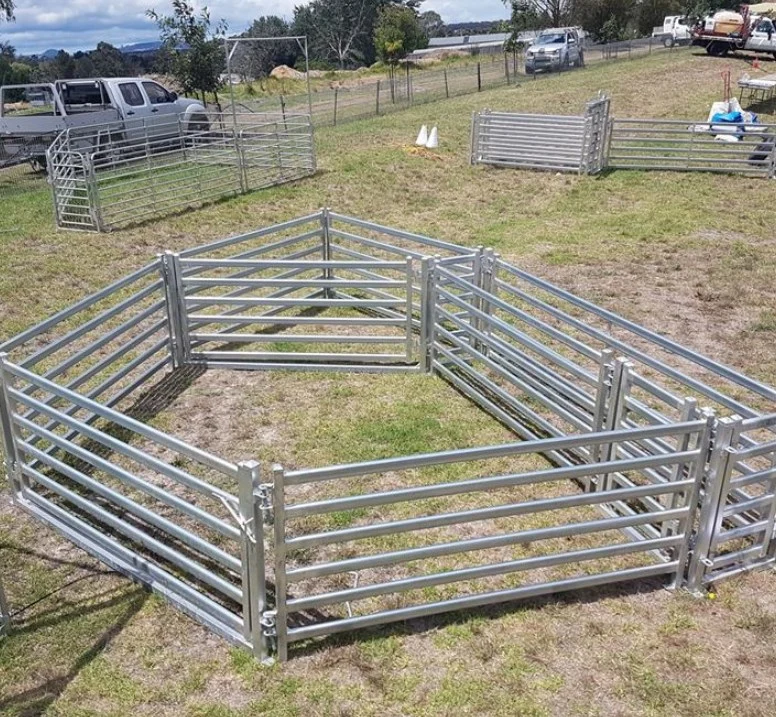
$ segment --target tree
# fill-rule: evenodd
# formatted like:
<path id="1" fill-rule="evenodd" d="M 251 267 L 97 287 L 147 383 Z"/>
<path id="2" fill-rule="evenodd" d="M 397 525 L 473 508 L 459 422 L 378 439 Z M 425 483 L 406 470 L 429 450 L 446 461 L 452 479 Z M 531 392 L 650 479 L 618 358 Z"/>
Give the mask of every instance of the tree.
<path id="1" fill-rule="evenodd" d="M 218 102 L 217 92 L 223 85 L 221 75 L 225 66 L 225 59 L 222 40 L 226 36 L 227 24 L 222 20 L 212 26 L 210 14 L 207 6 L 197 15 L 195 8 L 185 0 L 172 0 L 173 12 L 172 16 L 161 16 L 154 10 L 148 10 L 147 15 L 158 24 L 163 45 L 163 51 L 169 62 L 170 70 L 186 93 L 201 93 L 204 102 L 207 92 L 214 93 Z"/>
<path id="2" fill-rule="evenodd" d="M 441 16 L 436 11 L 427 11 L 419 14 L 419 20 L 422 28 L 427 38 L 444 37 L 446 32 L 444 23 Z"/>
<path id="3" fill-rule="evenodd" d="M 576 0 L 573 9 L 574 21 L 582 26 L 597 42 L 609 42 L 624 39 L 627 33 L 628 26 L 631 21 L 634 8 L 631 0 Z"/>
<path id="4" fill-rule="evenodd" d="M 0 0 L 0 18 L 4 18 L 6 21 L 12 21 L 14 18 L 14 12 L 15 6 L 13 0 Z"/>
<path id="5" fill-rule="evenodd" d="M 296 33 L 307 35 L 318 57 L 331 59 L 342 69 L 349 65 L 370 64 L 374 61 L 374 46 L 372 40 L 372 34 L 377 15 L 379 4 L 378 0 L 313 0 L 308 5 L 295 8 L 294 24 Z"/>
<path id="6" fill-rule="evenodd" d="M 123 53 L 109 43 L 99 42 L 95 50 L 89 53 L 89 58 L 93 66 L 93 74 L 100 77 L 118 77 L 126 75 L 126 62 Z"/>
<path id="7" fill-rule="evenodd" d="M 409 7 L 390 5 L 380 9 L 374 35 L 376 51 L 379 58 L 389 64 L 395 64 L 414 50 L 428 46 L 428 39 L 424 32 L 416 12 Z"/>
<path id="8" fill-rule="evenodd" d="M 642 36 L 650 35 L 655 27 L 663 25 L 664 18 L 669 15 L 674 15 L 682 13 L 682 5 L 681 0 L 642 0 L 638 6 L 636 19 L 638 34 Z"/>
<path id="9" fill-rule="evenodd" d="M 279 41 L 239 43 L 232 59 L 231 66 L 234 71 L 241 75 L 243 79 L 265 77 L 276 67 L 280 65 L 287 65 L 293 67 L 301 53 L 299 46 L 295 40 Z M 254 21 L 249 29 L 238 37 L 247 38 L 285 37 L 292 34 L 289 24 L 283 19 L 277 16 L 263 16 Z"/>
<path id="10" fill-rule="evenodd" d="M 511 13 L 510 24 L 512 35 L 512 43 L 517 42 L 519 34 L 525 31 L 538 29 L 543 26 L 542 19 L 533 3 L 529 0 L 513 0 L 511 3 Z"/>

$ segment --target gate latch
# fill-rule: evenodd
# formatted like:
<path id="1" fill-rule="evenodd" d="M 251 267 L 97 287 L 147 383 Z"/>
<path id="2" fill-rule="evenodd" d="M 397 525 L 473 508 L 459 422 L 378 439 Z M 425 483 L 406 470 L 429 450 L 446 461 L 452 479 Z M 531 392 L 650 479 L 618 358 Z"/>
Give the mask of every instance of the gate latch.
<path id="1" fill-rule="evenodd" d="M 273 488 L 272 484 L 262 484 L 258 486 L 256 494 L 260 502 L 260 509 L 262 514 L 262 518 L 265 525 L 274 525 L 274 513 L 272 499 L 272 492 Z"/>

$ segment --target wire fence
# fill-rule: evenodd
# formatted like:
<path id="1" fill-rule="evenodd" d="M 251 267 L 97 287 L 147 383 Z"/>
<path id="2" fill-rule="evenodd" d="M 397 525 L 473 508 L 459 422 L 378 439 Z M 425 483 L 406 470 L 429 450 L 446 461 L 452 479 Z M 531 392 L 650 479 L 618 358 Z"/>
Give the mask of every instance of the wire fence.
<path id="1" fill-rule="evenodd" d="M 553 73 L 535 73 L 527 76 L 523 57 L 519 52 L 501 53 L 481 57 L 478 61 L 439 69 L 423 69 L 407 64 L 397 68 L 383 77 L 366 78 L 359 86 L 343 86 L 317 90 L 312 93 L 312 115 L 315 126 L 335 125 L 354 120 L 386 114 L 416 105 L 521 82 L 538 80 Z M 657 52 L 674 51 L 653 37 L 603 44 L 586 44 L 584 52 L 585 64 L 594 64 L 607 61 L 631 59 Z M 243 112 L 308 112 L 308 98 L 307 94 L 280 94 L 259 99 L 242 99 L 236 102 L 237 110 Z M 578 71 L 560 68 L 559 72 Z"/>

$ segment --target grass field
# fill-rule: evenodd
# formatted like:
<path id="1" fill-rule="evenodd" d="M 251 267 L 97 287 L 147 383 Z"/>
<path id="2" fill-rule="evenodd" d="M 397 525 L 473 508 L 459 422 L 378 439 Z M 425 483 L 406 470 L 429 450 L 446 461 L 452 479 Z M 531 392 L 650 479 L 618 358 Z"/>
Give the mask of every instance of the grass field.
<path id="1" fill-rule="evenodd" d="M 702 119 L 722 92 L 721 70 L 731 68 L 733 80 L 751 68 L 741 59 L 713 59 L 685 51 L 599 65 L 583 71 L 463 97 L 317 132 L 318 176 L 108 236 L 55 232 L 47 185 L 27 178 L 24 192 L 0 185 L 0 335 L 7 337 L 142 264 L 164 249 L 180 249 L 329 206 L 340 212 L 467 245 L 489 245 L 515 263 L 766 382 L 776 383 L 776 245 L 774 241 L 774 185 L 765 180 L 699 174 L 618 172 L 595 178 L 491 169 L 467 165 L 470 113 L 483 107 L 574 114 L 601 89 L 611 94 L 614 116 Z M 647 583 L 629 589 L 594 591 L 374 631 L 301 650 L 288 665 L 263 668 L 154 597 L 106 569 L 19 512 L 0 496 L 0 573 L 16 615 L 14 634 L 0 643 L 0 715 L 178 715 L 222 717 L 241 715 L 643 715 L 766 716 L 776 712 L 776 584 L 773 573 L 758 573 L 720 585 L 713 599 L 670 593 Z M 508 431 L 470 406 L 439 379 L 418 376 L 360 377 L 209 372 L 198 379 L 156 421 L 166 430 L 231 458 L 281 461 L 289 468 L 504 441 Z M 416 151 L 411 145 L 422 123 L 440 126 L 439 152 Z"/>

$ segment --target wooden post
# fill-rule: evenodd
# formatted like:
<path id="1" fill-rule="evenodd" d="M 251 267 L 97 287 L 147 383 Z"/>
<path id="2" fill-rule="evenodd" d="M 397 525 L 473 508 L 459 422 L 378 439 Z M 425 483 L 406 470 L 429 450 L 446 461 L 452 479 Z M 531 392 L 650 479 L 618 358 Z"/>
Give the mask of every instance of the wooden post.
<path id="1" fill-rule="evenodd" d="M 477 86 L 478 92 L 481 91 L 482 87 L 481 80 L 481 64 L 478 60 L 477 67 Z"/>
<path id="2" fill-rule="evenodd" d="M 381 81 L 378 79 L 376 87 L 376 115 L 379 115 L 380 111 L 380 91 Z"/>
<path id="3" fill-rule="evenodd" d="M 446 96 L 449 100 L 450 95 L 449 91 L 449 87 L 447 70 L 445 67 L 444 72 L 444 79 Z"/>
<path id="4" fill-rule="evenodd" d="M 336 86 L 334 89 L 334 100 L 333 119 L 333 123 L 335 127 L 337 124 L 338 96 L 338 89 Z"/>

